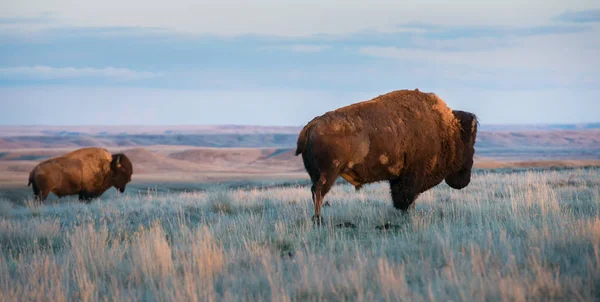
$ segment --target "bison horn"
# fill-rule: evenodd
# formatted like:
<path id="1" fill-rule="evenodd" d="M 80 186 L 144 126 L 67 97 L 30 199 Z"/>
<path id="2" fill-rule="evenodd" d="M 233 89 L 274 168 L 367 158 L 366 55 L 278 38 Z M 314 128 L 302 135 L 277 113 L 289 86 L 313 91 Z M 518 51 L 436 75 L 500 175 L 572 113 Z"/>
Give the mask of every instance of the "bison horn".
<path id="1" fill-rule="evenodd" d="M 116 167 L 119 168 L 121 167 L 120 160 L 120 155 L 118 155 L 116 159 Z"/>

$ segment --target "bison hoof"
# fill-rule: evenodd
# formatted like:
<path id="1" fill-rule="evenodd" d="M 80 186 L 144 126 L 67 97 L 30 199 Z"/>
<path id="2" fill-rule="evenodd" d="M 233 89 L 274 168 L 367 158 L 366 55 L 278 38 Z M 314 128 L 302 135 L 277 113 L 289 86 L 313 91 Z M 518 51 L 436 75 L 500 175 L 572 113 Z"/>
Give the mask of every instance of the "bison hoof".
<path id="1" fill-rule="evenodd" d="M 322 223 L 322 219 L 321 216 L 317 216 L 315 214 L 312 218 L 313 225 L 318 225 L 319 227 Z"/>
<path id="2" fill-rule="evenodd" d="M 330 207 L 331 206 L 329 202 L 328 201 L 324 203 L 323 206 L 324 207 Z"/>

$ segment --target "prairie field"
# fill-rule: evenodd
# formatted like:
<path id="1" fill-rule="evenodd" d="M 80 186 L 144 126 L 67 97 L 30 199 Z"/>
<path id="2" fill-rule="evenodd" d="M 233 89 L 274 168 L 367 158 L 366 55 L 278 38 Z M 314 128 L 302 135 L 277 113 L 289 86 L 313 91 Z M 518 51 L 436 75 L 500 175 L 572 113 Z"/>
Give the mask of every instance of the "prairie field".
<path id="1" fill-rule="evenodd" d="M 596 168 L 555 171 L 526 171 L 507 173 L 477 171 L 468 187 L 459 191 L 442 184 L 420 196 L 411 214 L 402 214 L 393 208 L 386 183 L 372 184 L 357 192 L 350 185 L 338 184 L 325 198 L 332 205 L 323 209 L 323 226 L 315 226 L 311 221 L 313 210 L 309 188 L 302 186 L 259 187 L 234 189 L 214 186 L 202 191 L 170 192 L 151 190 L 107 195 L 89 204 L 81 204 L 72 199 L 38 205 L 29 200 L 0 202 L 0 301 L 322 301 L 326 300 L 397 301 L 587 301 L 600 299 L 600 170 Z"/>

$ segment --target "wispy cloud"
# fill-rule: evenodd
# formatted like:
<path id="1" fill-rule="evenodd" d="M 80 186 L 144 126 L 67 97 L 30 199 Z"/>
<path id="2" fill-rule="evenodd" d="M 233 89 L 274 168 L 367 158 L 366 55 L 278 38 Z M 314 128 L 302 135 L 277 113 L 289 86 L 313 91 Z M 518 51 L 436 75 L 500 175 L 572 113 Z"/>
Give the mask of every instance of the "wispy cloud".
<path id="1" fill-rule="evenodd" d="M 600 29 L 591 31 L 582 33 L 559 34 L 524 37 L 515 37 L 507 39 L 466 39 L 454 40 L 442 39 L 425 39 L 420 42 L 420 47 L 416 48 L 408 46 L 396 47 L 365 46 L 359 48 L 359 52 L 366 55 L 382 58 L 401 60 L 414 60 L 459 65 L 466 65 L 484 68 L 523 68 L 564 69 L 583 71 L 597 71 L 597 53 L 600 49 Z M 432 47 L 424 48 L 429 43 Z"/>
<path id="2" fill-rule="evenodd" d="M 262 51 L 279 51 L 299 53 L 318 53 L 332 48 L 332 45 L 318 44 L 294 44 L 288 45 L 289 44 L 279 45 L 278 44 L 274 45 L 268 44 L 270 45 L 262 45 L 256 48 Z"/>
<path id="3" fill-rule="evenodd" d="M 319 52 L 331 48 L 331 46 L 327 45 L 320 45 L 300 44 L 290 45 L 289 48 L 290 50 L 296 52 L 310 53 L 315 52 Z"/>
<path id="4" fill-rule="evenodd" d="M 514 38 L 504 37 L 505 38 L 497 37 L 480 37 L 472 38 L 460 37 L 452 39 L 438 39 L 419 36 L 417 36 L 412 39 L 409 45 L 412 48 L 452 52 L 457 51 L 492 50 L 511 46 L 515 43 Z"/>
<path id="5" fill-rule="evenodd" d="M 551 85 L 574 87 L 578 85 L 590 87 L 594 84 L 593 78 L 600 78 L 597 53 L 600 49 L 600 28 L 593 28 L 586 32 L 580 32 L 565 34 L 551 34 L 535 36 L 517 36 L 501 39 L 490 38 L 456 39 L 420 39 L 417 48 L 410 45 L 397 47 L 375 45 L 360 47 L 358 53 L 385 61 L 395 61 L 401 64 L 415 64 L 421 75 L 429 75 L 430 79 L 449 78 L 463 81 L 463 85 L 479 83 L 487 83 L 499 87 L 507 87 L 521 85 L 547 87 Z"/>
<path id="6" fill-rule="evenodd" d="M 22 78 L 24 77 L 34 79 L 58 79 L 81 78 L 96 77 L 107 78 L 122 81 L 127 81 L 147 79 L 156 77 L 161 75 L 160 73 L 137 71 L 125 68 L 116 68 L 112 67 L 100 68 L 85 68 L 63 67 L 37 66 L 19 66 L 17 67 L 8 67 L 0 68 L 0 77 L 7 79 L 14 78 Z"/>
<path id="7" fill-rule="evenodd" d="M 491 24 L 445 24 L 436 20 L 424 19 L 417 23 L 400 17 L 386 20 L 386 26 L 371 26 L 350 32 L 317 34 L 303 37 L 260 33 L 231 36 L 178 31 L 172 28 L 152 28 L 134 25 L 121 25 L 117 22 L 107 26 L 101 23 L 92 25 L 51 21 L 54 26 L 25 41 L 12 36 L 15 30 L 5 30 L 10 36 L 3 36 L 0 18 L 0 86 L 49 84 L 82 86 L 104 84 L 112 85 L 177 89 L 231 89 L 278 88 L 338 90 L 343 89 L 370 89 L 379 91 L 403 86 L 447 86 L 494 87 L 500 89 L 522 89 L 517 87 L 550 87 L 555 84 L 589 88 L 598 74 L 597 54 L 600 49 L 600 23 L 555 22 L 550 18 L 528 25 L 519 23 Z M 3 21 L 9 25 L 27 24 L 26 28 L 31 29 L 34 23 L 43 23 L 44 18 L 8 18 Z M 321 24 L 314 23 L 311 32 L 319 32 Z"/>
<path id="8" fill-rule="evenodd" d="M 302 109 L 311 108 L 306 117 L 353 100 L 364 100 L 374 95 L 395 89 L 407 88 L 441 92 L 456 89 L 453 103 L 476 104 L 487 96 L 469 97 L 466 89 L 488 89 L 498 102 L 510 96 L 515 104 L 535 99 L 559 102 L 565 107 L 580 94 L 591 103 L 598 99 L 600 36 L 600 15 L 596 5 L 587 0 L 579 0 L 578 5 L 559 0 L 489 1 L 460 0 L 449 7 L 441 0 L 426 0 L 411 4 L 389 1 L 375 5 L 359 0 L 344 1 L 344 10 L 337 9 L 340 3 L 309 0 L 293 5 L 274 0 L 234 1 L 238 10 L 231 10 L 232 1 L 214 2 L 186 0 L 185 4 L 162 3 L 149 5 L 142 1 L 75 2 L 67 0 L 40 1 L 0 1 L 0 90 L 12 87 L 22 88 L 22 94 L 39 85 L 39 93 L 33 99 L 47 93 L 48 87 L 82 89 L 79 95 L 66 96 L 63 90 L 52 95 L 55 100 L 68 99 L 78 104 L 84 96 L 100 99 L 99 92 L 89 93 L 89 87 L 114 95 L 107 87 L 127 88 L 121 99 L 140 99 L 136 108 L 142 108 L 150 96 L 158 104 L 172 101 L 174 92 L 196 91 L 179 95 L 181 102 L 191 99 L 218 104 L 224 110 L 207 112 L 201 120 L 226 122 L 234 118 L 229 112 L 234 103 L 224 103 L 228 99 L 245 99 L 234 120 L 254 123 L 258 120 L 286 123 Z M 311 98 L 297 91 L 323 91 L 331 95 L 315 98 L 311 106 L 306 104 Z M 288 116 L 273 115 L 269 108 L 285 108 L 291 110 Z M 182 122 L 180 110 L 174 110 L 168 121 Z M 286 91 L 268 98 L 263 92 L 275 89 Z M 554 89 L 564 89 L 559 98 L 551 93 Z M 189 121 L 198 121 L 197 113 L 190 113 Z M 267 99 L 264 107 L 256 108 L 256 102 Z M 164 92 L 135 90 L 138 88 L 160 89 Z M 221 91 L 225 94 L 206 95 L 206 91 Z M 583 11 L 564 12 L 570 7 L 577 7 Z M 56 11 L 55 15 L 39 14 L 47 10 Z M 252 99 L 245 91 L 257 91 Z M 264 115 L 246 115 L 249 110 Z M 154 112 L 149 111 L 146 118 L 154 117 Z M 230 92 L 240 93 L 229 97 Z"/>
<path id="9" fill-rule="evenodd" d="M 0 25 L 10 24 L 20 24 L 24 25 L 37 24 L 43 23 L 44 24 L 49 23 L 53 20 L 52 19 L 49 15 L 41 15 L 37 17 L 0 17 Z"/>
<path id="10" fill-rule="evenodd" d="M 329 1 L 309 0 L 298 2 L 291 5 L 286 1 L 263 0 L 247 1 L 236 0 L 218 1 L 204 1 L 182 0 L 149 4 L 141 0 L 131 0 L 126 3 L 116 0 L 86 1 L 56 0 L 51 1 L 21 0 L 0 2 L 0 17 L 12 18 L 22 16 L 34 16 L 51 10 L 63 24 L 78 27 L 158 27 L 185 33 L 237 36 L 247 34 L 295 37 L 306 37 L 321 34 L 339 35 L 372 30 L 377 31 L 387 31 L 401 23 L 434 23 L 446 26 L 501 26 L 508 25 L 522 27 L 540 25 L 554 16 L 576 5 L 580 9 L 598 9 L 597 4 L 589 0 L 531 0 L 526 2 L 515 0 L 492 1 L 454 0 L 452 6 L 447 6 L 444 0 L 407 1 L 395 1 L 385 0 L 368 3 L 363 0 Z M 398 27 L 399 31 L 421 32 L 427 28 L 416 26 L 410 27 Z M 343 1 L 343 9 L 338 8 Z"/>
<path id="11" fill-rule="evenodd" d="M 579 23 L 587 23 L 600 22 L 600 8 L 595 10 L 571 11 L 569 11 L 559 15 L 554 19 L 561 21 Z"/>

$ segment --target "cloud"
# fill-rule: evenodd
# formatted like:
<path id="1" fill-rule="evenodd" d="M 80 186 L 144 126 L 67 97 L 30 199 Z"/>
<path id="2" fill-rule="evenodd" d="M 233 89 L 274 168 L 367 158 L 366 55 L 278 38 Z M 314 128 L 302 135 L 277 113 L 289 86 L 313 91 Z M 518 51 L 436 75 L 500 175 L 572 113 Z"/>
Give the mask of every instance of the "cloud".
<path id="1" fill-rule="evenodd" d="M 306 53 L 319 52 L 331 48 L 331 46 L 327 45 L 317 45 L 301 44 L 298 44 L 289 46 L 290 51 Z"/>
<path id="2" fill-rule="evenodd" d="M 596 71 L 599 62 L 597 54 L 600 49 L 600 26 L 587 32 L 564 34 L 550 34 L 537 36 L 515 37 L 501 40 L 495 39 L 463 39 L 459 41 L 438 39 L 425 39 L 420 42 L 422 48 L 366 46 L 358 48 L 360 53 L 370 56 L 400 60 L 412 60 L 487 68 L 537 68 L 555 70 L 565 69 L 584 71 Z M 430 42 L 432 47 L 424 48 Z M 457 48 L 462 44 L 463 48 Z"/>
<path id="3" fill-rule="evenodd" d="M 474 38 L 460 37 L 452 39 L 438 39 L 420 36 L 413 37 L 409 45 L 412 48 L 442 51 L 471 51 L 492 50 L 511 46 L 515 43 L 514 38 L 506 37 L 480 37 Z"/>
<path id="4" fill-rule="evenodd" d="M 33 16 L 22 17 L 24 16 L 16 16 L 8 15 L 0 16 L 0 35 L 5 36 L 17 37 L 27 39 L 31 38 L 33 36 L 39 37 L 43 32 L 55 29 L 61 26 L 60 19 L 54 14 L 47 12 L 43 12 Z"/>
<path id="5" fill-rule="evenodd" d="M 39 16 L 31 17 L 0 17 L 0 25 L 15 24 L 22 24 L 26 25 L 37 24 L 45 24 L 50 23 L 54 21 L 54 19 L 51 14 L 40 14 Z"/>
<path id="6" fill-rule="evenodd" d="M 184 33 L 225 35 L 230 36 L 249 34 L 295 37 L 328 34 L 336 35 L 367 31 L 386 32 L 401 23 L 412 23 L 437 24 L 445 26 L 504 26 L 508 24 L 518 27 L 540 25 L 568 9 L 575 8 L 581 10 L 597 9 L 597 5 L 588 0 L 532 0 L 525 2 L 517 0 L 493 1 L 455 0 L 450 7 L 445 0 L 400 1 L 390 0 L 375 0 L 369 3 L 362 0 L 331 1 L 311 0 L 296 2 L 273 0 L 257 0 L 253 1 L 237 0 L 210 1 L 184 0 L 151 3 L 141 0 L 122 1 L 112 0 L 89 2 L 65 0 L 20 0 L 0 2 L 0 17 L 33 17 L 46 12 L 52 12 L 64 25 L 78 27 L 100 27 L 113 26 L 120 27 L 163 28 Z M 409 31 L 423 31 L 414 27 Z M 399 31 L 407 30 L 404 26 Z"/>
<path id="7" fill-rule="evenodd" d="M 464 81 L 462 85 L 480 82 L 489 83 L 493 86 L 507 88 L 528 83 L 544 82 L 555 85 L 594 84 L 590 79 L 600 77 L 600 73 L 596 70 L 593 56 L 594 52 L 583 54 L 587 59 L 572 57 L 568 54 L 557 57 L 558 52 L 554 51 L 542 53 L 530 49 L 520 48 L 512 48 L 496 51 L 450 52 L 404 49 L 389 47 L 361 47 L 361 52 L 368 55 L 386 58 L 391 58 L 407 62 L 416 61 L 426 66 L 417 70 L 424 78 L 427 74 L 432 79 L 443 77 L 449 79 L 460 79 Z"/>
<path id="8" fill-rule="evenodd" d="M 600 51 L 600 26 L 593 26 L 586 32 L 578 32 L 566 34 L 550 34 L 534 36 L 514 36 L 501 39 L 485 38 L 459 39 L 436 39 L 426 38 L 418 39 L 417 48 L 410 45 L 398 47 L 390 46 L 365 46 L 358 49 L 358 53 L 384 61 L 394 61 L 400 64 L 412 64 L 416 66 L 414 74 L 424 77 L 428 75 L 432 79 L 450 79 L 462 82 L 462 85 L 481 85 L 508 89 L 512 86 L 547 87 L 592 88 L 600 77 L 598 69 L 600 61 L 597 55 Z"/>
<path id="9" fill-rule="evenodd" d="M 137 82 L 127 82 L 122 85 L 177 89 L 237 89 L 281 87 L 303 89 L 382 89 L 393 88 L 400 84 L 409 86 L 448 85 L 509 89 L 513 87 L 542 87 L 556 84 L 580 87 L 593 84 L 593 79 L 598 76 L 598 51 L 600 47 L 600 24 L 592 23 L 579 24 L 552 22 L 548 19 L 541 24 L 525 25 L 517 22 L 500 25 L 445 25 L 428 17 L 418 21 L 405 20 L 401 18 L 387 18 L 385 26 L 363 27 L 355 32 L 294 37 L 283 35 L 250 34 L 230 37 L 213 34 L 198 34 L 194 30 L 180 32 L 172 28 L 152 28 L 121 25 L 117 22 L 108 27 L 102 24 L 92 27 L 70 26 L 62 14 L 53 14 L 53 20 L 60 16 L 61 25 L 41 33 L 32 41 L 0 36 L 0 66 L 22 66 L 0 69 L 0 86 L 48 84 L 47 79 L 68 79 L 51 81 L 52 85 L 73 84 L 80 85 L 115 84 L 115 80 L 151 79 Z M 5 20 L 14 27 L 27 20 Z M 315 33 L 321 24 L 312 24 Z M 74 68 L 57 68 L 57 66 L 71 66 Z M 103 68 L 107 66 L 118 66 L 121 68 Z M 321 7 L 314 5 L 315 12 Z"/>
<path id="10" fill-rule="evenodd" d="M 557 16 L 555 20 L 568 22 L 579 23 L 587 23 L 600 22 L 600 9 L 593 10 L 571 11 L 566 12 Z"/>
<path id="11" fill-rule="evenodd" d="M 10 67 L 0 68 L 0 77 L 5 79 L 16 78 L 41 79 L 60 79 L 97 77 L 106 78 L 122 81 L 140 80 L 152 78 L 162 75 L 159 73 L 134 71 L 126 68 L 116 68 L 112 67 L 100 68 L 49 67 L 48 66 L 20 66 L 16 67 Z"/>
<path id="12" fill-rule="evenodd" d="M 257 47 L 259 50 L 266 51 L 274 51 L 272 50 L 281 51 L 288 51 L 298 53 L 318 53 L 332 48 L 332 45 L 314 44 L 294 44 L 290 45 L 264 45 Z"/>

